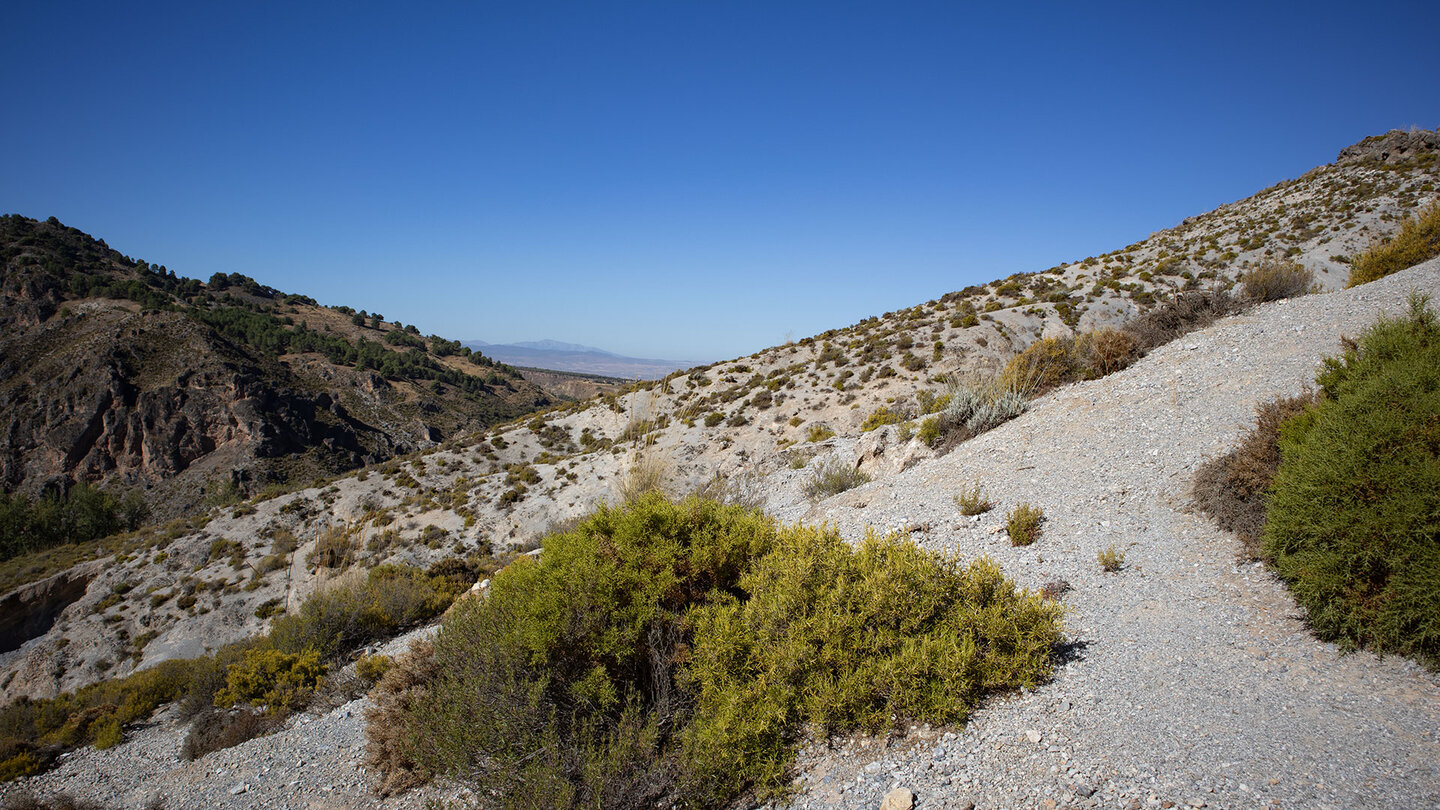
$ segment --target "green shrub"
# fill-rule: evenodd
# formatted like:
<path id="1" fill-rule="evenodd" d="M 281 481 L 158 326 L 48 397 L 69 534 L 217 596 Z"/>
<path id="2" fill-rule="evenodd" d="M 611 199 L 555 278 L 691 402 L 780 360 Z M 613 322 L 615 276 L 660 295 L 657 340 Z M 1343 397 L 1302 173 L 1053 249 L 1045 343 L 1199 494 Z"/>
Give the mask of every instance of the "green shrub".
<path id="1" fill-rule="evenodd" d="M 1041 536 L 1041 523 L 1043 519 L 1043 513 L 1039 508 L 1026 503 L 1021 503 L 1007 514 L 1006 529 L 1008 536 L 1013 546 L 1027 546 L 1033 544 Z"/>
<path id="2" fill-rule="evenodd" d="M 506 807 L 561 807 L 722 806 L 750 788 L 774 792 L 805 722 L 816 721 L 826 729 L 879 728 L 912 720 L 962 721 L 983 690 L 1035 684 L 1047 676 L 1060 610 L 1014 589 L 987 560 L 967 567 L 892 539 L 870 539 L 857 554 L 833 530 L 781 529 L 762 514 L 695 499 L 675 503 L 651 494 L 621 508 L 604 508 L 568 533 L 548 536 L 541 557 L 521 559 L 495 577 L 488 598 L 462 601 L 447 617 L 430 651 L 417 647 L 387 672 L 373 695 L 367 763 L 381 771 L 381 791 L 390 792 L 438 775 L 455 778 Z"/>
<path id="3" fill-rule="evenodd" d="M 931 447 L 937 446 L 944 437 L 941 420 L 938 416 L 930 416 L 923 420 L 917 434 L 917 438 L 924 444 Z"/>
<path id="4" fill-rule="evenodd" d="M 838 458 L 833 456 L 816 465 L 812 471 L 811 476 L 804 484 L 804 491 L 809 499 L 818 500 L 838 494 L 870 481 L 869 475 Z"/>
<path id="5" fill-rule="evenodd" d="M 1412 656 L 1433 669 L 1440 669 L 1440 509 L 1440 353 L 1440 328 L 1426 298 L 1415 295 L 1408 316 L 1380 319 L 1338 358 L 1328 358 L 1317 379 L 1325 400 L 1286 422 L 1280 429 L 1281 464 L 1274 478 L 1262 547 L 1305 610 L 1316 633 L 1348 650 L 1362 646 Z"/>
<path id="6" fill-rule="evenodd" d="M 1370 248 L 1352 261 L 1352 268 L 1347 287 L 1351 287 L 1378 279 L 1440 255 L 1440 202 L 1434 202 L 1403 224 L 1399 233 L 1391 240 Z"/>

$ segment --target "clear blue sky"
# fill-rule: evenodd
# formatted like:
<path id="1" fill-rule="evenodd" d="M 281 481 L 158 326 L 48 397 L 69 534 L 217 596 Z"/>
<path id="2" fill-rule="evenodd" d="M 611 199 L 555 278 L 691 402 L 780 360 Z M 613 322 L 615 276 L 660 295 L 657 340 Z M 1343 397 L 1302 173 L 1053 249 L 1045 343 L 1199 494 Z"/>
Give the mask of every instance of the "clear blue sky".
<path id="1" fill-rule="evenodd" d="M 3 16 L 0 211 L 61 219 L 125 252 L 195 278 L 235 270 L 282 289 L 381 313 L 448 337 L 496 342 L 552 338 L 643 356 L 696 360 L 728 358 L 926 300 L 967 285 L 1109 250 L 1328 161 L 1346 144 L 1393 127 L 1440 126 L 1440 5 L 1432 1 L 1363 6 L 1345 3 L 1056 4 L 665 2 L 483 3 L 9 3 Z"/>

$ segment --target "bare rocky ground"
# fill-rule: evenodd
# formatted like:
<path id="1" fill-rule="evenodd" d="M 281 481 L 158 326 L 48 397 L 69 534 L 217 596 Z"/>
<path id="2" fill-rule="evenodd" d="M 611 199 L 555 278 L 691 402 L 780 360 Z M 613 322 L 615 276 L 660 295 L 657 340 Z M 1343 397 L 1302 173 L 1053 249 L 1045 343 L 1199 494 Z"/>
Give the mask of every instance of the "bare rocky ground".
<path id="1" fill-rule="evenodd" d="M 1258 564 L 1238 562 L 1236 540 L 1190 511 L 1189 484 L 1197 465 L 1227 450 L 1249 426 L 1257 402 L 1302 389 L 1343 335 L 1354 335 L 1380 315 L 1402 313 L 1410 292 L 1440 293 L 1440 259 L 1363 287 L 1264 305 L 1159 349 L 1125 372 L 1060 390 L 1035 403 L 1029 412 L 951 453 L 813 505 L 792 502 L 781 488 L 771 509 L 786 519 L 830 522 L 857 540 L 868 527 L 909 530 L 915 543 L 967 557 L 990 555 L 1019 583 L 1034 589 L 1056 579 L 1068 582 L 1068 649 L 1053 681 L 1031 692 L 992 699 L 961 729 L 916 729 L 898 739 L 859 739 L 809 746 L 801 756 L 792 808 L 875 808 L 892 786 L 912 789 L 919 808 L 1100 807 L 1440 807 L 1440 678 L 1401 658 L 1341 653 L 1311 636 L 1286 589 Z M 370 791 L 362 761 L 364 699 L 319 715 L 294 718 L 284 732 L 183 764 L 176 759 L 182 735 L 166 715 L 110 751 L 77 750 L 55 771 L 5 790 L 61 791 L 119 806 L 141 806 L 158 795 L 171 807 L 419 807 L 430 797 L 464 798 L 445 788 L 381 802 Z M 1038 505 L 1046 515 L 1043 538 L 1028 548 L 1011 547 L 999 527 L 1006 511 L 1023 501 Z M 959 516 L 951 496 L 977 480 L 997 506 L 976 519 Z M 1119 573 L 1102 572 L 1096 553 L 1112 545 L 1126 554 Z"/>

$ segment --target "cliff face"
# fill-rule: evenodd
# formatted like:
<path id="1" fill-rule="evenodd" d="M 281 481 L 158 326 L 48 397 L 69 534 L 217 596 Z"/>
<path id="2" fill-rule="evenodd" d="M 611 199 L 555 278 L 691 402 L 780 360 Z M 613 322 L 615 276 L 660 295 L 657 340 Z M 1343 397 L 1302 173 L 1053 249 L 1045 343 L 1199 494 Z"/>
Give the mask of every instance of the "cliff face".
<path id="1" fill-rule="evenodd" d="M 337 364 L 314 351 L 285 354 L 270 343 L 237 341 L 205 321 L 223 319 L 229 307 L 279 330 L 285 306 L 325 322 L 327 309 L 262 290 L 259 297 L 215 299 L 210 288 L 125 259 L 89 237 L 60 225 L 7 216 L 0 231 L 3 271 L 0 283 L 0 488 L 32 495 L 81 480 L 121 489 L 143 488 L 157 517 L 178 514 L 195 506 L 215 485 L 257 487 L 269 482 L 312 478 L 430 446 L 457 431 L 480 428 L 497 419 L 519 415 L 548 400 L 534 385 L 489 373 L 493 384 L 462 387 Z M 326 339 L 345 347 L 343 334 Z M 452 372 L 447 381 L 469 382 Z"/>

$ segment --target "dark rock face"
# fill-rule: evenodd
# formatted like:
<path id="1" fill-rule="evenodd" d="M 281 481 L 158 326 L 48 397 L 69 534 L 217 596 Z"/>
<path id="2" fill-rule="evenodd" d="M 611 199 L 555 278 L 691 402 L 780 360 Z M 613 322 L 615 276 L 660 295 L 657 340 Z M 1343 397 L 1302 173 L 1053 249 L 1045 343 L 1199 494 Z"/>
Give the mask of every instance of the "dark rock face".
<path id="1" fill-rule="evenodd" d="M 303 451 L 321 442 L 352 467 L 368 444 L 360 439 L 371 430 L 322 408 L 312 396 L 273 383 L 286 376 L 281 369 L 264 369 L 206 336 L 205 331 L 176 313 L 136 314 L 120 304 L 95 304 L 85 313 L 52 320 L 32 329 L 8 330 L 0 340 L 0 353 L 10 361 L 0 391 L 6 402 L 7 429 L 0 436 L 0 480 L 7 489 L 38 489 L 39 483 L 60 479 L 98 481 L 117 478 L 124 484 L 151 483 L 183 474 L 198 461 L 223 450 L 231 467 Z"/>
<path id="2" fill-rule="evenodd" d="M 1339 163 L 1349 163 L 1373 161 L 1385 164 L 1393 164 L 1408 161 L 1429 153 L 1440 152 L 1440 130 L 1392 130 L 1383 135 L 1371 136 L 1342 150 L 1337 158 Z"/>
<path id="3" fill-rule="evenodd" d="M 98 571 L 98 564 L 92 563 L 76 567 L 38 582 L 19 588 L 0 598 L 0 653 L 13 651 L 29 640 L 46 634 L 63 610 L 84 595 L 89 584 Z"/>

